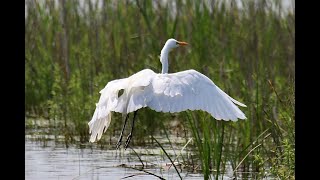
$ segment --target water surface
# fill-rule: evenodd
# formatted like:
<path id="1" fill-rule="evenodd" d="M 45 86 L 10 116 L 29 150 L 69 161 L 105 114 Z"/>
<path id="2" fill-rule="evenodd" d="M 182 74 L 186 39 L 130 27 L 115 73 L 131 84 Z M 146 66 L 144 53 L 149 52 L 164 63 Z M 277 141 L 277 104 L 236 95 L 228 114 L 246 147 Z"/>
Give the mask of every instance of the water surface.
<path id="1" fill-rule="evenodd" d="M 140 168 L 142 165 L 137 156 L 133 154 L 133 150 L 127 149 L 125 152 L 123 149 L 119 151 L 95 148 L 82 148 L 71 144 L 67 149 L 64 144 L 57 144 L 54 140 L 44 142 L 38 141 L 25 140 L 25 178 L 28 179 L 120 179 L 129 176 L 133 176 L 126 179 L 160 179 L 156 177 L 137 170 L 123 167 L 124 164 L 131 167 Z M 171 162 L 164 156 L 158 155 L 153 151 L 160 151 L 155 149 L 149 149 L 145 154 L 140 156 L 143 162 L 147 161 L 147 166 L 144 170 L 155 174 L 166 179 L 179 179 L 179 178 L 173 167 L 168 170 L 166 165 Z M 180 175 L 185 179 L 203 179 L 203 175 L 184 172 Z"/>

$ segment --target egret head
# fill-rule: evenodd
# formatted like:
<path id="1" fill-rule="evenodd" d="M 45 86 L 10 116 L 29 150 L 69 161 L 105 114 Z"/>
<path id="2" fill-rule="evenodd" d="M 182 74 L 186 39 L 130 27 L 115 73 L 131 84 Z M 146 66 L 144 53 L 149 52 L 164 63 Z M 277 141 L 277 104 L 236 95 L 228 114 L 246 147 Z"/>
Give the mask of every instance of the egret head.
<path id="1" fill-rule="evenodd" d="M 162 74 L 168 73 L 168 55 L 171 50 L 180 46 L 184 46 L 189 44 L 188 43 L 179 41 L 176 40 L 171 38 L 172 39 L 168 39 L 165 44 L 162 50 L 161 51 L 160 57 L 160 61 L 162 64 Z"/>
<path id="2" fill-rule="evenodd" d="M 168 39 L 165 44 L 164 46 L 164 50 L 165 48 L 169 50 L 169 51 L 177 47 L 182 46 L 188 45 L 188 43 L 179 41 L 176 40 L 171 38 L 172 39 Z"/>

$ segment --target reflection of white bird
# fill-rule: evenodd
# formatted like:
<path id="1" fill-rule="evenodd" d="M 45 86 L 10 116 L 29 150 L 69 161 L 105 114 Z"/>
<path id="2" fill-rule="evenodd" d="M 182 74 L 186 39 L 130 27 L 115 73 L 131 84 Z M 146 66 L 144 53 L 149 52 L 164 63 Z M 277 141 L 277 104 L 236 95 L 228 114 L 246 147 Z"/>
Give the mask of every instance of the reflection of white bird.
<path id="1" fill-rule="evenodd" d="M 127 78 L 111 81 L 100 91 L 101 95 L 99 102 L 96 104 L 96 108 L 91 121 L 88 123 L 91 135 L 90 142 L 94 142 L 97 138 L 98 141 L 111 123 L 111 111 L 122 113 L 126 119 L 116 148 L 120 147 L 123 132 L 128 116 L 129 112 L 135 112 L 132 123 L 132 128 L 125 145 L 125 149 L 131 140 L 135 117 L 137 110 L 144 107 L 148 107 L 159 112 L 179 112 L 187 110 L 202 110 L 208 112 L 217 120 L 230 120 L 235 121 L 238 119 L 246 119 L 244 114 L 235 104 L 245 107 L 247 106 L 237 101 L 229 96 L 218 87 L 206 76 L 194 70 L 190 70 L 174 73 L 168 73 L 168 55 L 171 50 L 177 47 L 187 45 L 187 42 L 180 42 L 174 39 L 168 39 L 161 51 L 160 60 L 162 64 L 162 73 L 158 74 L 149 69 L 145 69 Z M 124 90 L 122 95 L 118 97 L 119 90 Z"/>

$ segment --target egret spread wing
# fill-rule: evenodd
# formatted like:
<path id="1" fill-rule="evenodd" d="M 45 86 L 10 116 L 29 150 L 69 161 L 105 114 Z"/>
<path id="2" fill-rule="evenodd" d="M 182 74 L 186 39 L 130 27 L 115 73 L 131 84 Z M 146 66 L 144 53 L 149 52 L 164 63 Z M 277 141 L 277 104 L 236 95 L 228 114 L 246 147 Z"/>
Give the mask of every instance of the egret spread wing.
<path id="1" fill-rule="evenodd" d="M 90 142 L 94 142 L 96 139 L 99 140 L 104 132 L 106 131 L 110 124 L 111 120 L 111 111 L 115 111 L 114 110 L 118 105 L 119 104 L 118 93 L 119 90 L 125 87 L 126 79 L 120 79 L 118 80 L 110 81 L 105 87 L 105 88 L 100 91 L 101 95 L 99 101 L 96 105 L 96 109 L 95 110 L 92 118 L 90 122 L 88 123 L 89 127 L 89 133 L 91 133 Z"/>
<path id="2" fill-rule="evenodd" d="M 154 77 L 152 82 L 144 91 L 140 96 L 140 101 L 142 102 L 146 101 L 145 105 L 141 106 L 147 106 L 155 111 L 170 112 L 179 112 L 187 110 L 201 110 L 206 111 L 212 115 L 215 119 L 220 120 L 219 119 L 236 121 L 238 119 L 246 119 L 244 114 L 234 103 L 244 107 L 245 105 L 233 99 L 225 93 L 218 87 L 206 76 L 194 70 L 189 70 L 171 74 L 158 74 Z"/>
<path id="3" fill-rule="evenodd" d="M 125 114 L 127 110 L 130 97 L 136 93 L 140 89 L 150 84 L 151 80 L 155 75 L 156 73 L 149 69 L 144 69 L 134 74 L 127 78 L 110 81 L 100 92 L 101 95 L 99 101 L 96 105 L 96 108 L 94 112 L 93 116 L 91 120 L 88 124 L 90 133 L 91 133 L 90 142 L 94 142 L 96 139 L 99 140 L 104 132 L 106 131 L 110 124 L 111 120 L 111 113 L 112 111 L 121 113 Z M 118 93 L 122 88 L 124 91 L 123 93 L 119 98 Z"/>

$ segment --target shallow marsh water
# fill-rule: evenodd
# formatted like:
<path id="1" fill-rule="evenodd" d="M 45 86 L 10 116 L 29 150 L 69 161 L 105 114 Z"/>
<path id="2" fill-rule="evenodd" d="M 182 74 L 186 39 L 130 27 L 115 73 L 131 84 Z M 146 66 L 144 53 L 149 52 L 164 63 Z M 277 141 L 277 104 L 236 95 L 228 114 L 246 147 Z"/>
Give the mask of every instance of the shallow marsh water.
<path id="1" fill-rule="evenodd" d="M 75 145 L 69 145 L 68 149 L 62 142 L 57 143 L 53 140 L 39 141 L 32 140 L 28 137 L 26 137 L 25 146 L 25 179 L 35 180 L 40 179 L 92 179 L 96 180 L 101 179 L 160 179 L 141 171 L 130 168 L 141 169 L 142 165 L 138 158 L 131 149 L 124 150 L 122 149 L 117 151 L 113 149 L 102 148 L 96 147 L 82 147 Z M 140 147 L 133 149 L 138 153 L 144 164 L 143 170 L 152 173 L 165 179 L 180 179 L 173 167 L 168 170 L 170 162 L 164 154 L 160 152 L 159 148 L 152 148 L 144 149 Z M 199 172 L 191 173 L 186 170 L 177 167 L 183 179 L 191 180 L 196 179 L 198 180 L 203 179 L 203 175 Z M 224 179 L 226 180 L 233 179 L 231 166 L 228 171 L 227 175 L 219 176 L 219 179 Z M 173 154 L 173 151 L 168 150 L 168 154 Z M 270 180 L 275 178 L 266 178 Z M 254 173 L 252 173 L 252 177 L 254 177 Z"/>
<path id="2" fill-rule="evenodd" d="M 82 144 L 78 143 L 65 145 L 64 136 L 60 135 L 54 135 L 50 134 L 50 128 L 46 125 L 42 124 L 37 126 L 33 125 L 33 128 L 26 126 L 25 145 L 25 179 L 86 179 L 160 179 L 157 177 L 138 170 L 139 169 L 152 173 L 165 179 L 180 179 L 174 167 L 169 168 L 170 164 L 170 160 L 165 155 L 159 146 L 149 144 L 142 146 L 133 145 L 134 151 L 129 148 L 125 151 L 121 146 L 121 150 L 115 150 L 115 145 L 118 137 L 111 138 L 111 145 L 106 144 L 102 145 L 95 143 L 88 143 Z M 173 135 L 169 136 L 170 141 L 174 143 L 173 151 L 167 138 L 159 136 L 155 137 L 162 145 L 173 160 L 176 156 L 174 154 L 180 155 L 180 150 L 185 146 L 186 142 L 185 138 L 179 137 Z M 191 172 L 185 168 L 177 165 L 177 167 L 183 179 L 191 180 L 204 178 L 201 171 L 197 171 Z M 226 174 L 219 176 L 219 179 L 233 179 L 233 173 L 230 165 L 226 170 Z M 182 151 L 183 156 L 188 158 L 193 152 L 187 148 Z M 139 159 L 135 152 L 139 155 L 144 164 L 144 169 Z M 41 121 L 31 121 L 38 124 Z M 250 173 L 253 178 L 255 173 Z M 80 139 L 76 137 L 74 139 Z M 211 175 L 213 180 L 213 175 Z"/>
<path id="3" fill-rule="evenodd" d="M 140 169 L 142 165 L 137 156 L 133 154 L 132 150 L 128 149 L 125 152 L 122 148 L 120 151 L 96 148 L 83 148 L 71 145 L 66 149 L 64 144 L 56 143 L 52 140 L 44 142 L 36 141 L 32 141 L 26 137 L 25 148 L 25 175 L 26 179 L 120 179 L 128 176 L 135 175 L 127 179 L 159 179 L 144 172 L 124 167 L 124 165 Z M 140 157 L 147 167 L 143 169 L 166 179 L 177 179 L 179 178 L 173 167 L 167 170 L 167 166 L 170 162 L 166 157 L 155 153 L 158 149 L 149 149 L 147 154 L 145 154 Z M 203 179 L 203 175 L 184 172 L 180 175 L 185 179 Z M 150 163 L 146 163 L 147 160 Z"/>

